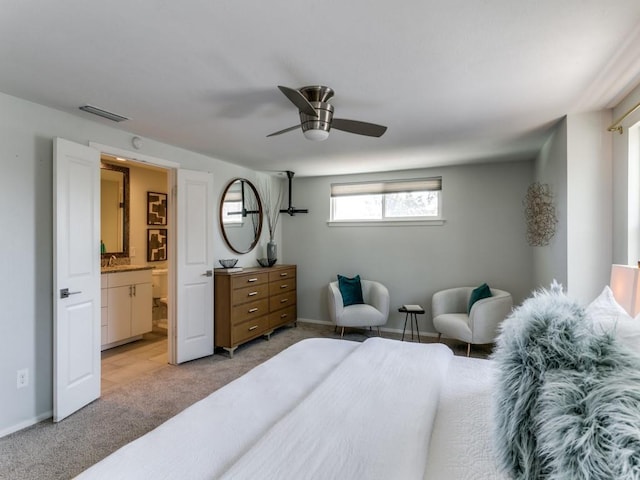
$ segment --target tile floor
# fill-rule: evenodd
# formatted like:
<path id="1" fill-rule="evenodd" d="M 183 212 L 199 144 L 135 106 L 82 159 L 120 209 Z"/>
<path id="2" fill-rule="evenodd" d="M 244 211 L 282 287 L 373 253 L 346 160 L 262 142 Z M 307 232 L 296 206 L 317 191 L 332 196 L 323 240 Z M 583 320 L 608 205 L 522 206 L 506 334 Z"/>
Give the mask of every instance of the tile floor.
<path id="1" fill-rule="evenodd" d="M 101 382 L 102 394 L 110 389 L 133 381 L 140 375 L 157 369 L 167 364 L 168 360 L 167 351 L 168 347 L 166 334 L 151 332 L 143 336 L 141 340 L 103 351 L 101 355 L 102 375 Z"/>

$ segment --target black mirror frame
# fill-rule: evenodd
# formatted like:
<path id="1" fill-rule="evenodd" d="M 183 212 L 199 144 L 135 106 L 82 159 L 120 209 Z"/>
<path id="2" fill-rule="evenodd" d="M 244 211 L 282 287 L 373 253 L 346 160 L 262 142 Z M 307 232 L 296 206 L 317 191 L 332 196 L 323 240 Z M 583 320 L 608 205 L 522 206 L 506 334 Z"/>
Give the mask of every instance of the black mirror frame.
<path id="1" fill-rule="evenodd" d="M 222 192 L 219 204 L 219 225 L 224 239 L 228 247 L 234 252 L 240 254 L 245 254 L 251 252 L 256 246 L 261 236 L 263 224 L 263 209 L 261 199 L 255 186 L 252 182 L 245 178 L 237 177 L 229 181 Z M 257 231 L 251 244 L 246 250 L 239 249 L 231 243 L 226 233 L 223 221 L 223 206 L 226 195 L 231 186 L 238 181 L 243 182 L 243 184 L 249 186 L 255 196 L 258 207 L 258 210 L 254 212 L 246 212 L 246 214 L 254 214 L 258 215 L 258 226 Z"/>

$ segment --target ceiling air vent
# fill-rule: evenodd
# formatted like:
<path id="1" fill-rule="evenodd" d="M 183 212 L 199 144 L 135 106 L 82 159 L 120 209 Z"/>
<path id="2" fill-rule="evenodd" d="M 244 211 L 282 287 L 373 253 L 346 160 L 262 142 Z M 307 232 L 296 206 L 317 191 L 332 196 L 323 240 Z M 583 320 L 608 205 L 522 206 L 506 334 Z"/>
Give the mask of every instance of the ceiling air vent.
<path id="1" fill-rule="evenodd" d="M 98 108 L 94 106 L 89 105 L 79 106 L 79 109 L 92 114 L 111 120 L 115 122 L 120 122 L 124 121 L 129 120 L 129 118 Z"/>

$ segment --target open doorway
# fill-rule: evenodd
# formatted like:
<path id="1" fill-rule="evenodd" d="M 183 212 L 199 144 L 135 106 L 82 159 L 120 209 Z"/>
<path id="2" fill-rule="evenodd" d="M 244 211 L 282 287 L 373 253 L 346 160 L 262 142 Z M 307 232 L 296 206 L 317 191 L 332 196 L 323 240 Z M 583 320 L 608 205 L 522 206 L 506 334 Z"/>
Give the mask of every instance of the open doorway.
<path id="1" fill-rule="evenodd" d="M 54 314 L 53 417 L 55 422 L 62 420 L 100 396 L 102 282 L 100 232 L 100 153 L 120 156 L 166 169 L 171 193 L 168 206 L 167 256 L 168 260 L 168 363 L 178 364 L 213 354 L 213 232 L 215 213 L 213 173 L 183 169 L 176 163 L 91 142 L 87 146 L 61 138 L 54 138 L 53 210 L 54 240 L 53 244 Z M 137 292 L 137 283 L 118 290 L 126 295 L 130 286 Z M 151 297 L 151 280 L 145 284 Z"/>
<path id="2" fill-rule="evenodd" d="M 101 157 L 101 264 L 102 294 L 101 383 L 103 392 L 134 380 L 169 363 L 168 329 L 171 310 L 170 280 L 173 275 L 168 242 L 173 220 L 168 208 L 169 193 L 171 188 L 169 169 L 103 153 Z"/>

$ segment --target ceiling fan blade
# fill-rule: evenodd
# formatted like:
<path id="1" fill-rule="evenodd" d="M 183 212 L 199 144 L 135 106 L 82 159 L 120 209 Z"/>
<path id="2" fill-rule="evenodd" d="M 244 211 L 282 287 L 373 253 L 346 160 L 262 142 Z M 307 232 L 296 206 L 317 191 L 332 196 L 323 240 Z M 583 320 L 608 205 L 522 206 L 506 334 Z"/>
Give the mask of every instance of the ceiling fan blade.
<path id="1" fill-rule="evenodd" d="M 388 127 L 371 123 L 345 119 L 333 118 L 331 124 L 331 128 L 357 134 L 376 137 L 379 137 L 383 135 Z"/>
<path id="2" fill-rule="evenodd" d="M 278 135 L 292 131 L 300 128 L 301 126 L 299 125 L 295 125 L 297 126 L 290 127 L 267 135 L 267 137 L 270 137 Z"/>
<path id="3" fill-rule="evenodd" d="M 299 90 L 298 90 L 283 86 L 277 86 L 287 98 L 297 107 L 299 111 L 314 117 L 318 117 L 318 113 L 315 109 Z"/>

